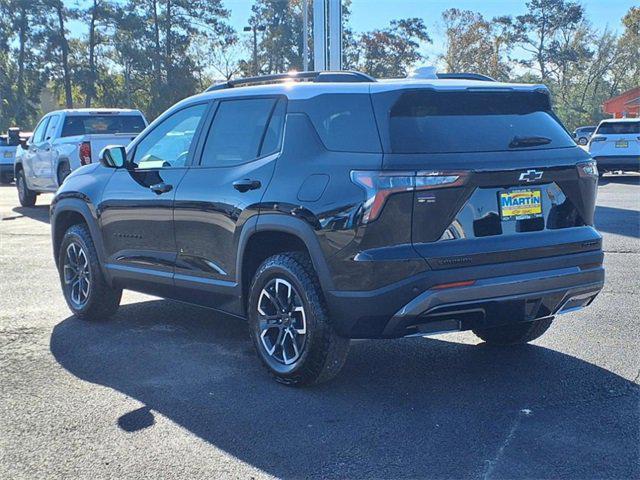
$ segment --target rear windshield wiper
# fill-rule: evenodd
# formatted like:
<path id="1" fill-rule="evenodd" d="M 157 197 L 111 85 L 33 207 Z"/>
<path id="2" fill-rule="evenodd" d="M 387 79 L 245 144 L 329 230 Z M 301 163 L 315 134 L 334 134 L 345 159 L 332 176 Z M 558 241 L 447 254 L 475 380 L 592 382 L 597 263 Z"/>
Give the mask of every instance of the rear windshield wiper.
<path id="1" fill-rule="evenodd" d="M 509 144 L 509 148 L 519 148 L 536 146 L 548 144 L 552 141 L 550 138 L 541 136 L 515 136 Z"/>

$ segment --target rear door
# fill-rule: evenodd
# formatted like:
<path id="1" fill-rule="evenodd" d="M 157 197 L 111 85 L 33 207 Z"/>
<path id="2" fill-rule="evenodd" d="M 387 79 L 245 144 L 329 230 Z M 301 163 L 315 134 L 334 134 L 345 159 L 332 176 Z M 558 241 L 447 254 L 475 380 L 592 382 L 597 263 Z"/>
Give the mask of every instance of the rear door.
<path id="1" fill-rule="evenodd" d="M 51 190 L 57 189 L 56 168 L 57 151 L 54 146 L 54 141 L 57 137 L 61 114 L 51 114 L 45 132 L 43 140 L 39 147 L 38 155 L 34 158 L 34 167 L 38 172 L 42 187 Z"/>
<path id="2" fill-rule="evenodd" d="M 123 286 L 136 290 L 167 296 L 172 295 L 173 276 L 177 253 L 173 221 L 173 205 L 175 194 L 186 172 L 194 153 L 194 140 L 199 133 L 199 128 L 208 108 L 208 103 L 198 103 L 183 107 L 166 115 L 129 152 L 129 168 L 116 169 L 105 188 L 99 207 L 103 242 L 107 257 L 107 267 Z"/>
<path id="3" fill-rule="evenodd" d="M 237 247 L 242 229 L 247 220 L 258 213 L 260 202 L 271 179 L 280 149 L 286 108 L 286 99 L 275 97 L 230 98 L 218 102 L 211 122 L 203 133 L 197 154 L 198 162 L 187 172 L 176 193 L 174 216 L 178 254 L 175 278 L 176 287 L 180 287 L 182 297 L 187 300 L 232 311 L 237 298 Z"/>
<path id="4" fill-rule="evenodd" d="M 38 158 L 44 150 L 44 140 L 49 121 L 50 116 L 45 116 L 39 123 L 34 130 L 32 137 L 28 140 L 27 150 L 23 156 L 23 167 L 29 186 L 36 189 L 43 188 L 46 183 L 46 179 L 43 176 L 42 166 Z"/>

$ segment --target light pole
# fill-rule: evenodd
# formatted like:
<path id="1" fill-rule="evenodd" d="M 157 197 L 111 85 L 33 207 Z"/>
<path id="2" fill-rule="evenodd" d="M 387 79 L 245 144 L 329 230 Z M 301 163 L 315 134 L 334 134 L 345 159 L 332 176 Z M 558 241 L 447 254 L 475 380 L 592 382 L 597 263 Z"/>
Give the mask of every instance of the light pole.
<path id="1" fill-rule="evenodd" d="M 253 55 L 252 76 L 258 76 L 257 41 L 257 31 L 264 32 L 266 29 L 266 27 L 261 25 L 252 25 L 243 27 L 243 31 L 248 32 L 253 31 Z"/>

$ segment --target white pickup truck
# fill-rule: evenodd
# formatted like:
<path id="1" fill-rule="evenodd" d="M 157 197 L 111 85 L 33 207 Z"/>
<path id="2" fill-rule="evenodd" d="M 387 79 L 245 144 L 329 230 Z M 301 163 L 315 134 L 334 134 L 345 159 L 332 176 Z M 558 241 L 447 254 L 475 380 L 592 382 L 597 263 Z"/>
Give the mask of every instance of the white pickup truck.
<path id="1" fill-rule="evenodd" d="M 126 145 L 138 135 L 148 124 L 141 111 L 126 109 L 68 109 L 50 112 L 41 119 L 27 143 L 18 149 L 15 162 L 15 175 L 20 204 L 24 206 L 34 206 L 38 192 L 55 192 L 72 170 L 96 161 L 101 150 L 107 145 Z"/>

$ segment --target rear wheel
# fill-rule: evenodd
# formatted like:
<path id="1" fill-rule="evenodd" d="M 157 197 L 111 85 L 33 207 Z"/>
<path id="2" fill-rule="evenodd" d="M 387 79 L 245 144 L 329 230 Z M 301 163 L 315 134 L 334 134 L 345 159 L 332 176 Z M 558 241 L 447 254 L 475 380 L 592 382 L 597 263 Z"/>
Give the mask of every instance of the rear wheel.
<path id="1" fill-rule="evenodd" d="M 338 336 L 330 322 L 318 280 L 309 258 L 304 254 L 293 252 L 272 256 L 261 265 L 254 277 L 250 290 L 248 304 L 248 315 L 251 337 L 261 361 L 277 381 L 289 385 L 299 386 L 324 382 L 332 378 L 340 371 L 348 355 L 349 339 Z"/>
<path id="2" fill-rule="evenodd" d="M 19 169 L 16 175 L 16 186 L 18 191 L 18 195 L 20 204 L 24 207 L 31 207 L 35 205 L 37 194 L 33 191 L 28 188 L 24 174 L 23 170 Z"/>
<path id="3" fill-rule="evenodd" d="M 580 137 L 578 141 L 578 144 L 583 146 L 588 144 L 588 142 L 587 138 L 584 137 Z"/>
<path id="4" fill-rule="evenodd" d="M 538 338 L 545 333 L 552 323 L 554 317 L 550 317 L 528 322 L 523 322 L 505 326 L 481 329 L 473 329 L 473 333 L 487 343 L 497 345 L 513 345 L 524 344 Z"/>
<path id="5" fill-rule="evenodd" d="M 96 250 L 89 231 L 86 225 L 78 224 L 70 227 L 64 235 L 58 255 L 58 265 L 61 284 L 66 301 L 69 307 L 76 316 L 84 320 L 101 320 L 113 315 L 119 306 L 122 290 L 110 287 L 106 281 L 99 266 L 99 261 Z"/>

